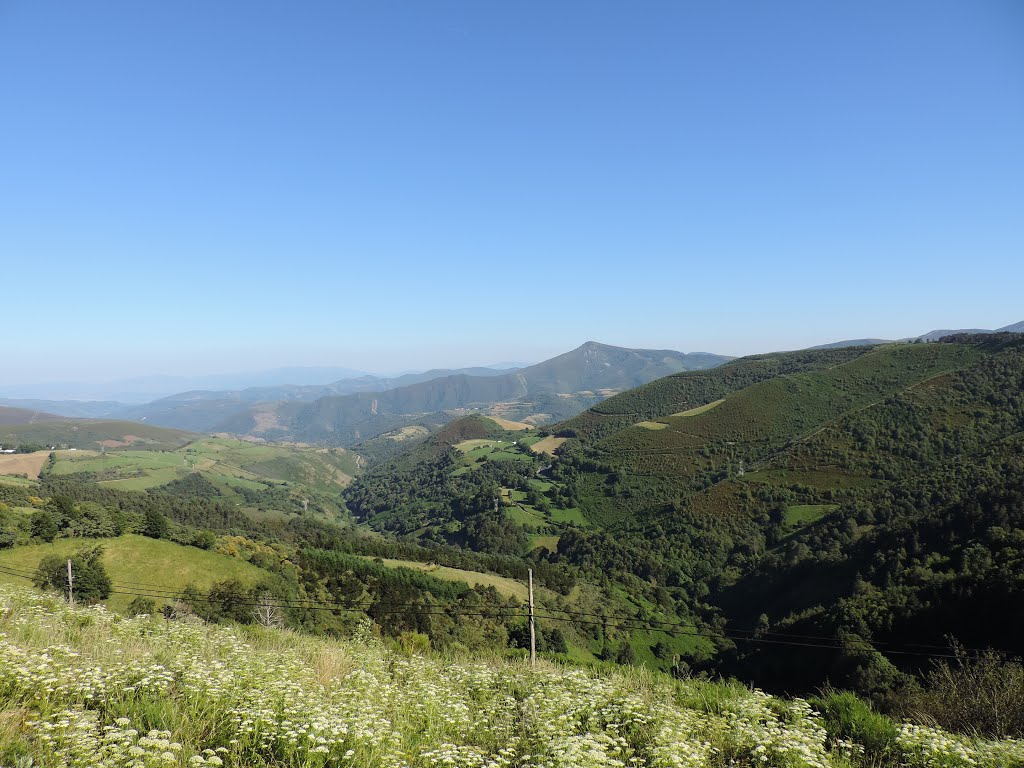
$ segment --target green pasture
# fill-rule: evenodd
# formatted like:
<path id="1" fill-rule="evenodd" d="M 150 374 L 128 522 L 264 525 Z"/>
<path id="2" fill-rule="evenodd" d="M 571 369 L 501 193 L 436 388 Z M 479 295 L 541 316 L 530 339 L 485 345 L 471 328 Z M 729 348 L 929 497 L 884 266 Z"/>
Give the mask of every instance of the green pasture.
<path id="1" fill-rule="evenodd" d="M 271 575 L 242 560 L 213 552 L 137 535 L 125 535 L 109 539 L 59 539 L 51 543 L 24 546 L 0 551 L 0 565 L 34 572 L 43 557 L 53 554 L 68 558 L 81 548 L 99 546 L 104 550 L 103 561 L 116 591 L 152 592 L 156 589 L 178 592 L 191 583 L 202 589 L 207 589 L 219 580 L 236 579 L 248 587 Z M 112 594 L 107 603 L 116 610 L 124 610 L 135 596 L 124 594 Z M 29 581 L 7 574 L 0 574 L 0 582 L 25 585 Z M 158 606 L 168 601 L 155 599 Z"/>
<path id="2" fill-rule="evenodd" d="M 357 456 L 347 451 L 302 448 L 254 443 L 226 438 L 205 438 L 173 451 L 141 450 L 107 451 L 60 451 L 50 473 L 56 476 L 87 472 L 94 473 L 101 484 L 125 490 L 143 490 L 160 486 L 197 471 L 223 491 L 229 494 L 239 487 L 254 490 L 265 489 L 276 483 L 297 483 L 323 493 L 336 492 L 347 484 L 359 471 Z"/>

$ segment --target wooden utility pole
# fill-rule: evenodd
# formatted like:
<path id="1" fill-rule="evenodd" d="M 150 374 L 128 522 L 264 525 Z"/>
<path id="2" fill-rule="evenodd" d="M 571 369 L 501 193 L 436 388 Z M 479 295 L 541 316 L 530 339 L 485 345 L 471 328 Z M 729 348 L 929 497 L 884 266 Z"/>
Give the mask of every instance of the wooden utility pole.
<path id="1" fill-rule="evenodd" d="M 73 583 L 72 560 L 68 558 L 67 563 L 68 589 L 69 603 L 71 608 L 75 608 L 75 604 L 73 590 Z"/>
<path id="2" fill-rule="evenodd" d="M 536 642 L 535 619 L 533 583 L 533 574 L 532 569 L 529 569 L 529 616 L 530 638 L 530 660 L 532 666 L 536 664 Z"/>

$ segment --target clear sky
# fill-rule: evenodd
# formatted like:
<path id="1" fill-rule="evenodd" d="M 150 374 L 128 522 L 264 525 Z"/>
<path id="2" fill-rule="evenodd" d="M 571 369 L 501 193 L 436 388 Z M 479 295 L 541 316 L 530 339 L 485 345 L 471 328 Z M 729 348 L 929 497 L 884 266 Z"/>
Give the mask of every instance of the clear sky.
<path id="1" fill-rule="evenodd" d="M 613 344 L 740 354 L 860 337 L 899 337 L 941 327 L 996 327 L 1024 319 L 1024 4 L 1018 0 L 555 2 L 426 1 L 306 2 L 0 0 L 0 283 L 2 290 L 0 380 L 100 379 L 139 374 L 216 372 L 290 365 L 338 365 L 379 371 L 545 358 L 591 339 Z"/>

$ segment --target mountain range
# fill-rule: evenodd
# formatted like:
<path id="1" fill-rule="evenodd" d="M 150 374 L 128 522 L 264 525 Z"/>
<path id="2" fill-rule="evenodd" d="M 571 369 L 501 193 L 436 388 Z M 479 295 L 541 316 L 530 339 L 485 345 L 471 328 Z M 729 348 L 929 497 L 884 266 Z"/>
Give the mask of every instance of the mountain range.
<path id="1" fill-rule="evenodd" d="M 591 341 L 572 351 L 543 362 L 500 375 L 456 373 L 377 392 L 363 392 L 320 398 L 311 403 L 281 402 L 258 404 L 216 425 L 219 431 L 278 439 L 349 446 L 401 426 L 422 422 L 433 427 L 467 411 L 483 411 L 503 418 L 541 424 L 570 416 L 614 393 L 675 372 L 710 368 L 727 361 L 727 357 L 705 353 L 686 354 L 670 350 L 646 350 L 615 347 Z"/>
<path id="2" fill-rule="evenodd" d="M 134 392 L 188 383 L 197 386 L 145 402 L 126 403 L 110 400 L 0 399 L 0 405 L 55 414 L 65 417 L 132 421 L 194 432 L 223 432 L 246 436 L 349 447 L 395 430 L 417 425 L 429 431 L 454 418 L 469 412 L 487 413 L 502 418 L 537 425 L 569 418 L 609 396 L 680 371 L 710 369 L 732 359 L 723 355 L 614 347 L 591 341 L 572 351 L 543 362 L 513 369 L 510 363 L 459 369 L 439 369 L 393 376 L 378 376 L 343 368 L 280 368 L 254 373 L 196 377 L 145 377 L 114 382 L 106 389 L 127 388 Z M 1024 321 L 991 331 L 975 329 L 937 330 L 898 341 L 933 341 L 953 335 L 1024 331 Z M 822 345 L 811 349 L 833 349 L 895 343 L 884 339 L 863 338 Z M 31 392 L 41 396 L 57 385 L 43 385 Z M 0 391 L 26 391 L 8 386 Z"/>
<path id="3" fill-rule="evenodd" d="M 483 367 L 432 370 L 389 377 L 363 375 L 320 385 L 276 385 L 227 390 L 190 390 L 142 404 L 6 399 L 0 405 L 68 417 L 136 422 L 193 432 L 228 433 L 271 440 L 286 440 L 347 447 L 389 431 L 420 424 L 429 431 L 466 412 L 481 411 L 506 419 L 524 419 L 535 425 L 572 416 L 609 395 L 678 371 L 710 368 L 731 359 L 721 355 L 621 348 L 589 341 L 573 351 L 522 369 Z"/>
<path id="4" fill-rule="evenodd" d="M 187 390 L 210 389 L 227 390 L 241 388 L 278 385 L 286 382 L 303 385 L 322 384 L 341 379 L 367 376 L 366 372 L 340 367 L 281 367 L 272 369 L 248 372 L 189 376 L 177 375 L 154 375 L 121 379 L 105 382 L 45 382 L 28 385 L 0 384 L 0 398 L 17 399 L 31 398 L 53 402 L 68 401 L 108 401 L 139 404 Z"/>
<path id="5" fill-rule="evenodd" d="M 563 645 L 583 659 L 639 660 L 662 669 L 735 676 L 775 690 L 810 691 L 832 682 L 880 701 L 904 691 L 928 660 L 912 649 L 943 648 L 950 635 L 970 647 L 1022 653 L 1020 636 L 1005 618 L 1024 609 L 1021 573 L 1024 519 L 1024 336 L 1010 332 L 946 336 L 941 342 L 869 345 L 758 355 L 724 361 L 716 356 L 587 344 L 543 363 L 496 375 L 454 374 L 378 392 L 357 392 L 305 401 L 248 404 L 234 430 L 333 443 L 361 440 L 393 423 L 400 434 L 418 421 L 428 423 L 375 456 L 336 448 L 272 446 L 172 431 L 136 422 L 58 421 L 33 411 L 0 409 L 0 443 L 51 445 L 70 433 L 87 451 L 7 457 L 9 463 L 38 462 L 8 497 L 33 514 L 28 494 L 70 495 L 120 509 L 156 504 L 180 526 L 176 540 L 191 542 L 194 528 L 295 547 L 293 560 L 311 588 L 377 589 L 374 600 L 406 600 L 418 594 L 390 587 L 390 568 L 436 564 L 518 578 L 532 568 L 549 606 L 565 613 Z M 396 635 L 410 626 L 378 613 L 382 631 Z M 542 427 L 529 429 L 522 419 L 539 419 L 538 403 L 551 408 Z M 577 409 L 593 399 L 585 410 L 558 422 L 555 408 Z M 813 656 L 802 638 L 829 640 Z M 571 616 L 615 619 L 611 633 L 592 619 Z M 298 451 L 286 472 L 280 451 Z M 502 629 L 512 643 L 518 627 L 510 623 Z M 421 626 L 434 640 L 442 630 Z"/>

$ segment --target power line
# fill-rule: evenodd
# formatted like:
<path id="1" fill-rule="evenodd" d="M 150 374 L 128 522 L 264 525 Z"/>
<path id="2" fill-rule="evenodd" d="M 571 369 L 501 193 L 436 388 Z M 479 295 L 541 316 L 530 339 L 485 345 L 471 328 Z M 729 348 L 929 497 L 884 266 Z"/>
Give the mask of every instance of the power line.
<path id="1" fill-rule="evenodd" d="M 892 643 L 862 641 L 864 648 L 852 647 L 833 637 L 766 632 L 762 637 L 751 636 L 752 630 L 703 630 L 683 623 L 610 616 L 595 613 L 557 609 L 538 608 L 540 619 L 584 626 L 600 626 L 611 629 L 660 631 L 671 636 L 688 636 L 755 644 L 846 651 L 877 650 L 876 645 L 892 646 Z M 451 606 L 432 606 L 419 603 L 389 603 L 377 601 L 353 601 L 332 603 L 327 601 L 274 599 L 226 599 L 207 592 L 187 596 L 187 600 L 209 604 L 229 604 L 236 607 L 270 607 L 299 610 L 386 614 L 409 614 L 418 616 L 473 617 L 500 619 L 528 618 L 528 611 L 505 607 L 486 610 L 464 610 Z M 135 589 L 129 584 L 115 584 L 110 594 L 163 600 L 182 597 L 182 590 L 165 589 L 149 590 Z M 886 654 L 934 658 L 957 658 L 955 654 L 940 654 L 890 648 L 885 649 Z M 30 572 L 8 566 L 0 566 L 0 572 L 31 580 Z M 901 647 L 942 648 L 922 644 L 908 643 Z M 980 653 L 983 649 L 964 649 Z M 599 617 L 601 622 L 584 617 Z M 556 612 L 566 614 L 562 616 L 549 615 Z M 825 642 L 808 642 L 803 640 L 816 640 Z"/>

